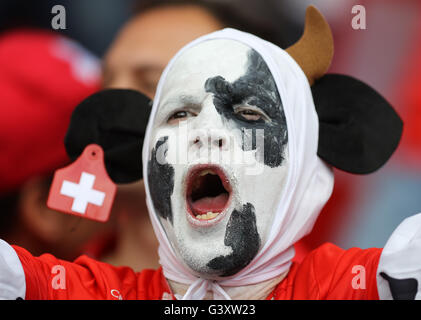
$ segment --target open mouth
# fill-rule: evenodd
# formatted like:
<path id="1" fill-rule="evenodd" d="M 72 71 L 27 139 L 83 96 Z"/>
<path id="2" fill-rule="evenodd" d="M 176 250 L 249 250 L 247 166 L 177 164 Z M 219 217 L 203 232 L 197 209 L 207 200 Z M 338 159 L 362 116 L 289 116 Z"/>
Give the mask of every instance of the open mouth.
<path id="1" fill-rule="evenodd" d="M 210 165 L 198 165 L 193 168 L 187 177 L 187 186 L 186 193 L 187 209 L 190 215 L 194 220 L 205 221 L 216 220 L 217 217 L 220 216 L 229 205 L 231 193 L 231 187 L 229 182 L 223 171 L 219 167 Z"/>

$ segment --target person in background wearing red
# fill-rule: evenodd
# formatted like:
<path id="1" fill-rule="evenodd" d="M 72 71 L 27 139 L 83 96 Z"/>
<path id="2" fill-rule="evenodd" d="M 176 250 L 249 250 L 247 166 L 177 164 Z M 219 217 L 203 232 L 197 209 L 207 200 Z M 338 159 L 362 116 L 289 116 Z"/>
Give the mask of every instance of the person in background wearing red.
<path id="1" fill-rule="evenodd" d="M 51 32 L 29 29 L 17 29 L 0 34 L 0 223 L 0 237 L 28 249 L 32 254 L 37 255 L 49 252 L 65 259 L 74 259 L 80 254 L 82 245 L 98 232 L 107 229 L 109 225 L 78 218 L 51 210 L 45 205 L 54 170 L 70 162 L 66 154 L 63 141 L 73 108 L 87 96 L 98 90 L 100 81 L 100 69 L 97 59 L 73 41 Z"/>

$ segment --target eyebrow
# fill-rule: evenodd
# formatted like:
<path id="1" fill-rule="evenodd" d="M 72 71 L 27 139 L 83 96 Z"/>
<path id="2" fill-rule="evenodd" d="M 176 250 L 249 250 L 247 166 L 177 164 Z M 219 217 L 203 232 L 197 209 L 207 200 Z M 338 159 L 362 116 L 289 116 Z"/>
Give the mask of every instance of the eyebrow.
<path id="1" fill-rule="evenodd" d="M 232 105 L 226 107 L 234 108 L 233 106 L 245 103 L 259 108 L 270 118 L 276 117 L 282 107 L 282 102 L 273 77 L 266 65 L 260 64 L 261 68 L 255 71 L 255 66 L 259 64 L 255 64 L 253 65 L 249 63 L 246 72 L 236 80 L 232 82 L 230 82 L 221 77 L 216 76 L 207 80 L 208 87 L 206 91 L 226 98 L 225 102 L 230 102 Z"/>
<path id="2" fill-rule="evenodd" d="M 158 106 L 157 121 L 160 122 L 165 121 L 166 117 L 169 115 L 170 111 L 174 111 L 183 107 L 191 107 L 199 109 L 201 102 L 199 98 L 192 95 L 182 93 L 175 96 L 170 96 L 161 100 Z"/>
<path id="3" fill-rule="evenodd" d="M 136 77 L 140 74 L 146 74 L 154 72 L 159 72 L 161 73 L 164 68 L 164 66 L 160 64 L 156 63 L 154 64 L 140 63 L 138 64 L 134 63 L 130 68 L 132 72 L 134 72 L 135 77 Z M 116 73 L 115 68 L 110 67 L 109 63 L 105 61 L 103 61 L 101 66 L 102 72 L 102 81 L 104 85 L 112 81 Z"/>
<path id="4" fill-rule="evenodd" d="M 267 107 L 265 103 L 257 103 L 260 101 L 264 102 L 266 100 L 269 102 L 275 102 L 276 98 L 270 93 L 266 90 L 260 90 L 256 91 L 256 86 L 249 87 L 250 82 L 244 81 L 245 75 L 244 75 L 232 83 L 219 76 L 209 78 L 206 82 L 205 86 L 207 91 L 224 98 L 231 102 L 230 108 L 237 104 L 243 103 L 247 103 L 255 106 L 261 108 L 266 111 Z"/>
<path id="5" fill-rule="evenodd" d="M 191 105 L 199 104 L 201 103 L 200 99 L 196 96 L 184 94 L 183 94 L 179 96 L 180 99 L 183 104 L 193 104 Z"/>
<path id="6" fill-rule="evenodd" d="M 188 106 L 195 106 L 200 105 L 202 101 L 199 97 L 188 94 L 181 93 L 176 96 L 171 96 L 161 101 L 160 108 L 166 109 L 167 107 L 171 105 Z"/>
<path id="7" fill-rule="evenodd" d="M 138 73 L 159 72 L 160 74 L 164 68 L 164 66 L 158 65 L 138 65 L 133 68 L 134 71 Z"/>

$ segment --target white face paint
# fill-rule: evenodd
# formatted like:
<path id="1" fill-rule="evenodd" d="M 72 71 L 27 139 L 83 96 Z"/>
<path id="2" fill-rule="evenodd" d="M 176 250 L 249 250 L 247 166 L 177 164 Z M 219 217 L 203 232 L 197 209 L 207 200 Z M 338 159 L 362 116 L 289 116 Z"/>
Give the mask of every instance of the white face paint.
<path id="1" fill-rule="evenodd" d="M 287 141 L 287 129 L 281 101 L 272 76 L 260 55 L 248 46 L 234 40 L 213 40 L 203 42 L 185 51 L 171 67 L 164 82 L 151 135 L 151 155 L 148 167 L 148 179 L 153 204 L 165 231 L 175 251 L 192 270 L 203 277 L 227 276 L 238 272 L 252 260 L 266 240 L 282 193 L 288 168 Z"/>

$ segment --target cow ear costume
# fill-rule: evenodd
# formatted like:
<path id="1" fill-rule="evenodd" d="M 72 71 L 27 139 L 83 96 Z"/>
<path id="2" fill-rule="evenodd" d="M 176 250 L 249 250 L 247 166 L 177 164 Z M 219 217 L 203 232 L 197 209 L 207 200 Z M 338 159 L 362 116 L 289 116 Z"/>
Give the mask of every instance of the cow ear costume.
<path id="1" fill-rule="evenodd" d="M 325 74 L 333 56 L 333 40 L 329 26 L 315 7 L 309 7 L 306 14 L 306 24 L 304 32 L 300 40 L 286 50 L 300 66 L 306 75 L 311 86 L 314 102 L 319 119 L 319 138 L 318 155 L 332 166 L 351 173 L 362 174 L 370 173 L 380 168 L 390 157 L 398 145 L 401 135 L 403 123 L 389 103 L 372 88 L 360 81 L 349 76 L 334 74 Z"/>
<path id="2" fill-rule="evenodd" d="M 106 170 L 111 179 L 116 183 L 130 183 L 142 179 L 142 169 L 141 150 L 152 101 L 140 92 L 128 89 L 107 89 L 94 94 L 82 101 L 73 112 L 70 125 L 65 138 L 65 148 L 72 161 L 77 159 L 88 145 L 95 144 L 101 146 L 104 152 Z"/>
<path id="3" fill-rule="evenodd" d="M 269 280 L 289 270 L 294 252 L 293 245 L 310 231 L 321 209 L 329 198 L 333 187 L 333 176 L 330 166 L 352 173 L 365 174 L 377 170 L 388 160 L 397 146 L 402 132 L 402 121 L 385 99 L 361 81 L 342 75 L 325 75 L 333 55 L 333 42 L 330 28 L 320 13 L 313 6 L 307 9 L 305 30 L 301 39 L 285 51 L 255 36 L 232 29 L 226 29 L 201 37 L 182 48 L 163 71 L 151 111 L 148 99 L 139 93 L 128 90 L 109 90 L 93 95 L 76 108 L 66 140 L 66 149 L 71 157 L 76 158 L 89 143 L 97 143 L 104 149 L 106 166 L 109 175 L 117 183 L 129 182 L 144 178 L 148 207 L 154 229 L 160 243 L 159 253 L 165 278 L 190 286 L 183 299 L 203 299 L 207 291 L 213 291 L 216 297 L 230 298 L 221 286 L 241 286 Z M 191 228 L 181 212 L 187 205 L 175 197 L 187 194 L 188 187 L 176 182 L 187 178 L 190 166 L 177 173 L 177 165 L 153 162 L 160 146 L 165 161 L 175 148 L 171 137 L 159 135 L 169 118 L 162 115 L 164 108 L 177 110 L 172 94 L 176 86 L 180 97 L 176 102 L 189 106 L 189 110 L 182 109 L 183 115 L 196 113 L 195 120 L 203 126 L 219 126 L 229 131 L 233 123 L 249 123 L 233 114 L 234 104 L 262 106 L 270 119 L 266 122 L 258 120 L 252 130 L 263 128 L 272 134 L 272 140 L 265 141 L 266 154 L 260 156 L 256 148 L 256 158 L 262 159 L 269 182 L 273 172 L 282 176 L 282 187 L 270 186 L 280 197 L 269 207 L 265 198 L 260 204 L 252 201 L 242 201 L 241 176 L 234 175 L 238 185 L 230 185 L 230 211 L 221 218 L 221 227 L 204 228 L 200 222 Z M 212 246 L 200 247 L 201 237 L 215 230 Z M 270 190 L 256 188 L 247 193 L 257 198 Z M 232 47 L 233 55 L 218 56 L 218 51 Z M 225 63 L 228 70 L 226 74 L 211 73 Z M 185 147 L 197 146 L 200 139 L 195 139 Z M 190 83 L 198 95 L 187 93 Z M 260 211 L 270 207 L 266 219 Z M 197 109 L 210 111 L 201 117 Z M 244 71 L 235 65 L 243 61 Z M 272 159 L 274 150 L 278 150 L 278 158 Z M 264 109 L 272 103 L 276 108 Z M 217 139 L 219 146 L 223 145 L 222 139 Z M 232 59 L 232 63 L 226 63 L 225 59 Z M 202 88 L 193 86 L 199 82 Z"/>

